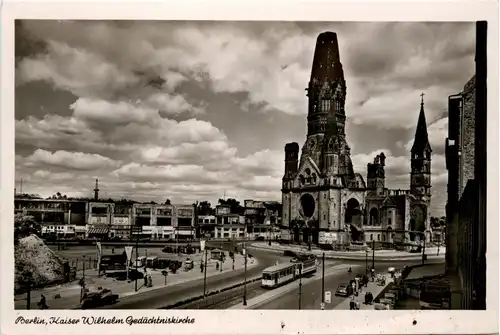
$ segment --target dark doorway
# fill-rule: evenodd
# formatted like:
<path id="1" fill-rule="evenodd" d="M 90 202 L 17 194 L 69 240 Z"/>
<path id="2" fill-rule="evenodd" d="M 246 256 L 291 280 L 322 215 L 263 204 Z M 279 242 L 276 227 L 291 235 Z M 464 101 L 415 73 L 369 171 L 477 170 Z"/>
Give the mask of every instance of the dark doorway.
<path id="1" fill-rule="evenodd" d="M 360 241 L 362 237 L 362 233 L 361 229 L 362 223 L 362 214 L 359 203 L 356 199 L 352 198 L 346 203 L 345 220 L 346 224 L 350 225 L 350 232 L 352 241 Z"/>

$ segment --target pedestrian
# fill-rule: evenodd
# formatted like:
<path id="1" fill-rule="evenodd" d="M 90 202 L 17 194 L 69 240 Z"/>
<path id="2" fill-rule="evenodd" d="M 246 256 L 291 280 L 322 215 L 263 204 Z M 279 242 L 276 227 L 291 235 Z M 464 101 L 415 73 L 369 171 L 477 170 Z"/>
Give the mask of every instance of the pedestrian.
<path id="1" fill-rule="evenodd" d="M 38 304 L 40 309 L 47 309 L 48 307 L 46 303 L 46 298 L 42 293 L 41 298 Z"/>
<path id="2" fill-rule="evenodd" d="M 355 308 L 355 304 L 354 297 L 351 297 L 350 304 L 350 310 L 354 310 Z"/>
<path id="3" fill-rule="evenodd" d="M 355 301 L 356 310 L 360 310 L 360 305 L 359 301 Z"/>

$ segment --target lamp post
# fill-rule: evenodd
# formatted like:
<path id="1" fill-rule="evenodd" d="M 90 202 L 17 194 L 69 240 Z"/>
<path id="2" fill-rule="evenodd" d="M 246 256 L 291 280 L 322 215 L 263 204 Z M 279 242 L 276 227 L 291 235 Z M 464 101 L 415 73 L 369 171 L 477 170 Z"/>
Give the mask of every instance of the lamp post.
<path id="1" fill-rule="evenodd" d="M 365 252 L 365 275 L 368 275 L 368 250 L 366 247 Z"/>
<path id="2" fill-rule="evenodd" d="M 301 303 L 302 287 L 302 280 L 301 282 L 302 274 L 302 269 L 303 268 L 299 267 L 299 308 L 297 309 L 301 310 Z M 300 264 L 299 266 L 301 266 Z"/>
<path id="3" fill-rule="evenodd" d="M 203 289 L 204 295 L 203 293 L 204 300 L 206 296 L 206 282 L 207 264 L 207 255 L 206 240 L 204 243 L 204 251 L 205 255 L 204 260 L 205 258 L 204 267 L 204 291 Z"/>
<path id="4" fill-rule="evenodd" d="M 422 258 L 422 265 L 424 265 L 425 261 L 425 257 L 426 257 L 425 253 L 426 241 L 426 236 L 424 231 L 423 233 L 423 241 Z"/>
<path id="5" fill-rule="evenodd" d="M 324 283 L 325 271 L 325 253 L 323 253 L 322 256 L 322 301 L 323 305 L 325 301 L 325 287 Z"/>
<path id="6" fill-rule="evenodd" d="M 246 239 L 246 235 L 245 233 L 244 248 L 244 287 L 243 302 L 243 306 L 247 306 L 247 254 Z"/>
<path id="7" fill-rule="evenodd" d="M 372 269 L 375 269 L 375 240 L 373 240 L 372 243 Z"/>

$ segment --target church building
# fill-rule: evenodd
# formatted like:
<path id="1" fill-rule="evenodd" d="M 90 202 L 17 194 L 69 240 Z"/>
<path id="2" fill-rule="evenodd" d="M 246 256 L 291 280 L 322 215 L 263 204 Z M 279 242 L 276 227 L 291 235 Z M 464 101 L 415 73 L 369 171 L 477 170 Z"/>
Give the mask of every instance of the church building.
<path id="1" fill-rule="evenodd" d="M 362 243 L 371 241 L 416 244 L 423 239 L 428 228 L 430 219 L 431 179 L 431 149 L 428 138 L 423 99 L 420 108 L 414 142 L 411 152 L 410 188 L 406 190 L 392 190 L 385 187 L 385 154 L 380 152 L 367 167 L 366 181 L 360 173 L 354 171 L 351 156 L 350 148 L 346 140 L 346 113 L 345 109 L 346 83 L 340 58 L 336 32 L 326 32 L 318 35 L 307 93 L 308 100 L 307 137 L 299 156 L 299 144 L 295 142 L 286 144 L 285 149 L 285 171 L 282 181 L 282 202 L 283 206 L 282 225 L 289 234 L 291 240 L 296 243 L 335 244 Z"/>

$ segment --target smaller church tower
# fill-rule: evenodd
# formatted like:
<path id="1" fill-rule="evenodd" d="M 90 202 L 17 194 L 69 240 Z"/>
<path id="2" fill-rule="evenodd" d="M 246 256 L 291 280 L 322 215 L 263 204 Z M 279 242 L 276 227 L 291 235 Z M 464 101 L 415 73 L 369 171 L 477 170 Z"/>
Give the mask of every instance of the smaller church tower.
<path id="1" fill-rule="evenodd" d="M 293 142 L 285 144 L 285 172 L 283 178 L 283 182 L 289 181 L 289 180 L 293 179 L 297 172 L 298 166 L 299 150 L 299 146 L 297 142 Z"/>
<path id="2" fill-rule="evenodd" d="M 421 95 L 422 98 L 420 111 L 413 145 L 411 149 L 411 175 L 410 188 L 411 194 L 418 196 L 424 196 L 429 197 L 431 193 L 431 156 L 432 150 L 429 142 L 424 109 L 423 92 Z"/>
<path id="3" fill-rule="evenodd" d="M 385 187 L 385 161 L 386 157 L 383 152 L 376 156 L 373 163 L 368 163 L 367 168 L 367 189 L 372 191 L 376 191 L 376 195 L 382 195 L 384 191 Z"/>

